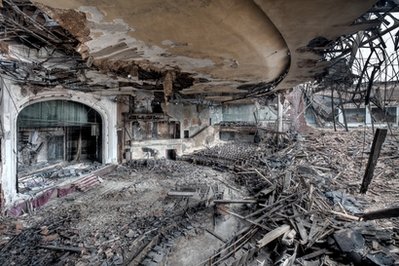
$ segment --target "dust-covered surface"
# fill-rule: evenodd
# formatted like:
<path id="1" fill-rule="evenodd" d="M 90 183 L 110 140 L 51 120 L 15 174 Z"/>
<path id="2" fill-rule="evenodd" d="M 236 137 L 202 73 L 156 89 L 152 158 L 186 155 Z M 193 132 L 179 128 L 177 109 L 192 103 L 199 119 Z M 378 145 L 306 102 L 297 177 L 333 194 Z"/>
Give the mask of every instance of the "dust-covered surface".
<path id="1" fill-rule="evenodd" d="M 187 162 L 154 160 L 134 161 L 120 166 L 112 173 L 104 177 L 104 183 L 85 193 L 76 193 L 64 198 L 53 201 L 34 213 L 17 218 L 1 218 L 0 265 L 204 265 L 208 263 L 215 265 L 231 264 L 243 261 L 249 265 L 265 265 L 291 262 L 295 265 L 350 265 L 354 263 L 376 265 L 393 265 L 398 259 L 397 234 L 398 220 L 394 218 L 366 221 L 359 219 L 365 212 L 394 206 L 398 201 L 398 161 L 396 132 L 389 133 L 384 143 L 368 192 L 364 195 L 359 192 L 373 136 L 371 129 L 348 132 L 316 131 L 280 142 L 278 146 L 270 142 L 257 145 L 238 143 L 231 143 L 202 151 L 184 158 L 206 166 L 195 165 Z M 242 204 L 228 204 L 235 200 Z M 272 231 L 277 235 L 270 237 Z"/>
<path id="2" fill-rule="evenodd" d="M 105 177 L 103 183 L 87 193 L 76 193 L 65 198 L 57 199 L 31 215 L 25 215 L 17 219 L 3 218 L 0 259 L 1 265 L 50 265 L 59 263 L 61 265 L 101 265 L 105 263 L 112 265 L 127 264 L 137 250 L 137 240 L 143 237 L 148 240 L 161 233 L 160 242 L 153 248 L 162 250 L 162 261 L 170 265 L 191 265 L 197 260 L 204 260 L 223 243 L 205 230 L 213 231 L 227 239 L 241 227 L 235 218 L 227 216 L 214 218 L 214 209 L 208 200 L 218 194 L 224 194 L 230 198 L 242 197 L 241 192 L 233 191 L 220 181 L 229 182 L 229 173 L 221 173 L 206 167 L 200 167 L 183 162 L 165 161 L 141 161 L 135 163 L 119 166 L 115 172 Z M 55 251 L 38 247 L 49 246 L 82 247 L 82 252 Z M 168 197 L 169 191 L 193 191 L 193 197 Z M 194 248 L 202 251 L 192 257 L 185 257 L 186 251 Z"/>

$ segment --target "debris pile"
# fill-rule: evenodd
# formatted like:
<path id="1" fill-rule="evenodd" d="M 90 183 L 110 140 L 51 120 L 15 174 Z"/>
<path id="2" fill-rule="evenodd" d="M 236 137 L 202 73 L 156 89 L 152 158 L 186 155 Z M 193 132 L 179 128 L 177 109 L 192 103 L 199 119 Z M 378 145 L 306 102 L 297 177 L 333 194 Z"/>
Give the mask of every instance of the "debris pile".
<path id="1" fill-rule="evenodd" d="M 383 146 L 381 156 L 367 194 L 359 194 L 364 167 L 372 139 L 372 133 L 355 131 L 349 134 L 329 132 L 315 132 L 299 138 L 297 142 L 285 142 L 282 149 L 261 144 L 230 143 L 203 150 L 179 159 L 190 161 L 146 160 L 134 161 L 118 166 L 116 170 L 104 177 L 101 184 L 83 194 L 79 192 L 53 202 L 30 216 L 23 216 L 18 219 L 2 218 L 0 245 L 0 265 L 56 264 L 65 265 L 286 265 L 349 265 L 354 263 L 363 265 L 392 265 L 399 260 L 397 244 L 399 240 L 397 233 L 398 221 L 394 218 L 383 220 L 372 220 L 362 219 L 370 210 L 386 208 L 388 203 L 397 202 L 399 196 L 394 188 L 399 182 L 397 174 L 398 160 L 395 135 L 389 135 Z M 208 165 L 199 166 L 191 162 Z"/>
<path id="2" fill-rule="evenodd" d="M 30 169 L 33 167 L 24 167 L 19 174 L 18 180 L 19 192 L 23 193 L 27 193 L 31 192 L 36 193 L 48 187 L 59 183 L 71 178 L 79 177 L 92 172 L 103 166 L 97 162 L 75 163 L 71 163 L 67 165 L 64 161 L 59 163 L 53 164 L 51 165 L 47 163 L 37 165 L 34 169 Z"/>
<path id="3" fill-rule="evenodd" d="M 269 254 L 266 259 L 269 263 L 282 263 L 282 265 L 291 265 L 296 262 L 302 265 L 321 265 L 333 259 L 342 263 L 354 263 L 382 265 L 390 265 L 399 260 L 398 249 L 394 243 L 399 239 L 393 227 L 381 228 L 374 222 L 360 220 L 369 203 L 367 198 L 362 199 L 356 195 L 348 195 L 358 193 L 360 186 L 359 169 L 362 164 L 363 155 L 359 149 L 362 139 L 366 144 L 366 136 L 359 138 L 363 132 L 356 132 L 352 138 L 338 134 L 324 135 L 323 133 L 309 136 L 303 141 L 297 142 L 277 152 L 266 154 L 253 150 L 252 156 L 244 156 L 239 159 L 242 150 L 229 144 L 224 147 L 199 152 L 185 158 L 193 161 L 220 166 L 218 155 L 234 160 L 226 161 L 224 167 L 234 173 L 236 182 L 247 189 L 252 199 L 240 213 L 234 213 L 217 204 L 220 210 L 240 218 L 249 225 L 203 264 L 211 263 L 217 264 L 223 261 L 229 265 L 242 265 L 250 260 L 264 248 Z M 383 154 L 391 154 L 397 146 L 392 138 L 384 148 Z M 368 133 L 367 140 L 368 145 L 372 136 Z M 349 140 L 353 145 L 341 145 Z M 238 202 L 225 200 L 224 204 Z M 364 147 L 364 152 L 368 151 L 368 147 Z M 390 167 L 383 170 L 390 172 Z M 234 253 L 240 255 L 231 257 Z"/>
<path id="4" fill-rule="evenodd" d="M 211 255 L 220 245 L 220 240 L 215 241 L 214 231 L 213 216 L 214 208 L 210 206 L 212 198 L 220 198 L 220 194 L 239 195 L 234 197 L 243 197 L 238 191 L 232 191 L 226 186 L 228 174 L 222 174 L 208 168 L 195 166 L 184 162 L 161 160 L 149 160 L 147 161 L 133 161 L 119 167 L 110 174 L 104 177 L 102 183 L 95 188 L 84 193 L 76 193 L 49 203 L 31 216 L 22 216 L 16 220 L 19 230 L 15 231 L 16 227 L 12 218 L 5 218 L 4 234 L 0 240 L 0 265 L 51 265 L 55 264 L 68 265 L 139 265 L 158 265 L 167 261 L 172 265 L 182 265 L 179 261 L 183 260 L 185 254 L 175 255 L 177 246 L 188 247 L 191 239 L 204 238 L 203 247 L 205 253 L 199 253 L 198 258 L 192 258 L 193 261 L 199 261 Z M 240 225 L 229 228 L 223 238 L 229 238 Z"/>

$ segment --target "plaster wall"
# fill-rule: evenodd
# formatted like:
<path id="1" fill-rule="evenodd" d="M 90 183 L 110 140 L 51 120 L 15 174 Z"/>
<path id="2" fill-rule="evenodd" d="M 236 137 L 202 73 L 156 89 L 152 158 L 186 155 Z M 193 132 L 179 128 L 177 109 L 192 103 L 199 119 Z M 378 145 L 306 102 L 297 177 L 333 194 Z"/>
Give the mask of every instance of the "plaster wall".
<path id="1" fill-rule="evenodd" d="M 166 113 L 174 118 L 180 122 L 180 136 L 184 136 L 184 131 L 187 130 L 189 131 L 189 137 L 194 136 L 202 130 L 211 124 L 218 123 L 221 117 L 216 114 L 221 111 L 216 110 L 221 107 L 213 107 L 201 105 L 187 104 L 168 104 L 166 107 Z"/>
<path id="2" fill-rule="evenodd" d="M 180 135 L 182 139 L 148 140 L 135 141 L 131 143 L 129 159 L 164 158 L 166 158 L 167 150 L 172 149 L 176 150 L 176 154 L 179 156 L 193 152 L 199 149 L 212 146 L 220 142 L 219 127 L 214 125 L 223 121 L 244 122 L 255 122 L 254 113 L 256 114 L 258 121 L 262 124 L 274 123 L 277 118 L 276 111 L 272 106 L 261 106 L 257 104 L 237 105 L 220 106 L 185 104 L 169 104 L 163 107 L 167 114 L 176 120 L 180 121 L 181 129 Z M 189 138 L 184 138 L 184 131 L 189 130 Z M 247 136 L 248 140 L 253 140 L 253 136 Z M 147 149 L 152 149 L 155 153 L 151 154 Z"/>
<path id="3" fill-rule="evenodd" d="M 247 105 L 227 105 L 223 107 L 223 121 L 235 122 L 239 122 L 243 121 L 248 122 L 256 122 L 255 120 L 254 113 L 256 116 L 258 121 L 275 121 L 277 118 L 277 111 L 270 106 L 259 106 L 255 104 L 249 104 Z"/>
<path id="4" fill-rule="evenodd" d="M 197 150 L 202 149 L 206 147 L 211 147 L 219 143 L 219 128 L 217 127 L 209 126 L 192 138 L 186 139 L 153 140 L 139 141 L 133 142 L 131 145 L 131 159 L 150 159 L 155 158 L 160 159 L 167 158 L 167 150 L 172 149 L 176 150 L 176 154 L 179 156 L 191 153 Z M 155 151 L 156 155 L 144 151 L 148 149 Z"/>

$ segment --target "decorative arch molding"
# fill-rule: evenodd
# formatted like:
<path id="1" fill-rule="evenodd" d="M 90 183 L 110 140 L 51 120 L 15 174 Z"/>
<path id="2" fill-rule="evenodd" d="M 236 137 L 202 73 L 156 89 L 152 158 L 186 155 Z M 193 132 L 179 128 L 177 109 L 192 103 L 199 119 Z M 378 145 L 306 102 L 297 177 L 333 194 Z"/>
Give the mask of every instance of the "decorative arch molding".
<path id="1" fill-rule="evenodd" d="M 17 189 L 17 135 L 18 131 L 17 122 L 18 116 L 24 108 L 35 103 L 56 100 L 64 100 L 71 101 L 83 104 L 93 109 L 99 113 L 102 119 L 102 160 L 104 164 L 113 163 L 117 163 L 117 134 L 116 130 L 117 118 L 117 107 L 116 103 L 106 97 L 93 94 L 84 93 L 79 91 L 73 91 L 61 89 L 40 92 L 36 94 L 23 97 L 17 93 L 7 93 L 3 91 L 3 106 L 1 106 L 3 113 L 2 119 L 4 128 L 4 136 L 2 142 L 1 149 L 1 182 L 4 195 L 5 205 L 10 206 L 19 199 L 24 198 L 24 195 L 18 194 Z"/>

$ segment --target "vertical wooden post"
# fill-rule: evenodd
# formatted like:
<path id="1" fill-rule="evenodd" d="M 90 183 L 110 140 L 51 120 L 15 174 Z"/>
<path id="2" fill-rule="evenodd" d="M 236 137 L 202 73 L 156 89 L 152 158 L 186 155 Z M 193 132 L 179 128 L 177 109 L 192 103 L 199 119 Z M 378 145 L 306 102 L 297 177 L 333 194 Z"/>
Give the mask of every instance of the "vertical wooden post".
<path id="1" fill-rule="evenodd" d="M 360 193 L 366 193 L 368 187 L 371 182 L 376 164 L 377 164 L 378 157 L 379 157 L 382 145 L 386 137 L 387 133 L 387 129 L 383 129 L 377 128 L 374 138 L 369 158 L 365 172 L 360 190 Z"/>
<path id="2" fill-rule="evenodd" d="M 279 92 L 277 100 L 278 102 L 278 131 L 279 133 L 283 132 L 283 106 L 281 102 L 281 95 Z"/>
<path id="3" fill-rule="evenodd" d="M 338 88 L 337 90 L 337 94 L 338 92 L 341 107 L 343 116 L 344 123 L 345 129 L 345 131 L 349 132 L 348 131 L 348 126 L 347 122 L 346 113 L 344 106 L 342 97 L 341 93 Z"/>
<path id="4" fill-rule="evenodd" d="M 331 88 L 331 103 L 332 111 L 333 121 L 334 131 L 336 131 L 336 126 L 335 111 L 334 96 L 334 88 Z"/>
<path id="5" fill-rule="evenodd" d="M 372 131 L 373 133 L 375 132 L 374 121 L 373 117 L 372 110 L 370 103 L 365 107 L 368 108 L 370 116 L 370 119 L 372 127 Z"/>
<path id="6" fill-rule="evenodd" d="M 283 130 L 283 106 L 281 102 L 281 95 L 279 92 L 277 95 L 277 116 L 278 114 L 277 121 L 277 130 L 276 141 L 277 145 L 280 144 L 281 134 Z"/>

